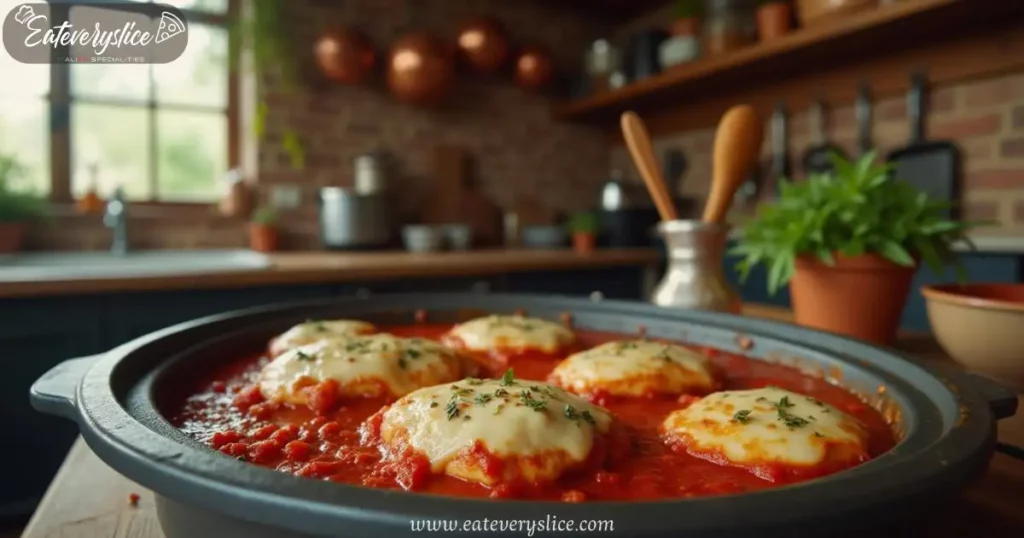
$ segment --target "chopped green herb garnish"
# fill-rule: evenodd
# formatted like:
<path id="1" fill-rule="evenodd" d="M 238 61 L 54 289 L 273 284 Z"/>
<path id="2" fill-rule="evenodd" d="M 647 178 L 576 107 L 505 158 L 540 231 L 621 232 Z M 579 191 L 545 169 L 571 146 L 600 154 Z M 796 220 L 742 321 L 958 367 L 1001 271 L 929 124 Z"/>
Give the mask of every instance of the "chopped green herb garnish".
<path id="1" fill-rule="evenodd" d="M 797 416 L 789 414 L 784 414 L 784 415 L 780 413 L 779 419 L 782 420 L 785 425 L 790 428 L 794 428 L 801 427 L 808 424 L 807 420 Z"/>
<path id="2" fill-rule="evenodd" d="M 459 415 L 460 411 L 458 407 L 458 401 L 455 399 L 450 399 L 446 406 L 446 414 L 447 420 L 451 420 Z"/>
<path id="3" fill-rule="evenodd" d="M 499 403 L 496 407 L 493 413 L 495 415 L 499 414 L 503 409 L 506 405 L 503 403 Z"/>
<path id="4" fill-rule="evenodd" d="M 793 428 L 801 427 L 809 423 L 807 419 L 790 414 L 786 409 L 795 406 L 789 401 L 788 396 L 784 396 L 775 404 L 778 414 L 778 420 L 783 422 L 788 427 L 792 429 Z"/>
<path id="5" fill-rule="evenodd" d="M 750 416 L 751 410 L 739 410 L 732 416 L 732 421 L 742 424 L 746 424 L 751 420 Z"/>
<path id="6" fill-rule="evenodd" d="M 296 352 L 296 357 L 298 360 L 307 361 L 311 361 L 315 360 L 315 357 L 311 356 L 312 355 L 307 354 L 300 350 Z"/>
<path id="7" fill-rule="evenodd" d="M 484 405 L 490 402 L 493 398 L 492 394 L 482 393 L 478 393 L 475 398 L 475 403 L 479 405 Z"/>
<path id="8" fill-rule="evenodd" d="M 542 412 L 545 410 L 547 401 L 534 399 L 529 391 L 525 390 L 520 393 L 520 399 L 523 405 L 530 407 L 533 411 Z"/>
<path id="9" fill-rule="evenodd" d="M 471 389 L 466 388 L 462 388 L 458 390 L 457 390 L 455 394 L 459 396 L 467 396 L 473 394 L 473 390 Z"/>
<path id="10" fill-rule="evenodd" d="M 413 349 L 409 349 L 404 353 L 408 356 L 413 359 L 418 358 L 421 354 L 419 350 Z"/>
<path id="11" fill-rule="evenodd" d="M 400 368 L 405 369 L 407 368 L 407 364 L 405 359 L 400 357 L 398 360 L 398 364 Z"/>
<path id="12" fill-rule="evenodd" d="M 515 384 L 515 380 L 514 373 L 513 369 L 509 368 L 503 375 L 500 382 L 501 386 L 511 386 Z"/>
<path id="13" fill-rule="evenodd" d="M 532 391 L 535 391 L 540 392 L 540 387 L 536 385 L 532 385 L 528 388 Z"/>
<path id="14" fill-rule="evenodd" d="M 567 404 L 564 408 L 564 416 L 568 419 L 576 422 L 579 427 L 584 421 L 591 425 L 597 423 L 591 413 L 587 410 L 583 410 L 582 412 L 578 412 L 573 406 Z"/>
<path id="15" fill-rule="evenodd" d="M 503 397 L 509 395 L 508 391 L 502 388 L 500 388 L 495 390 L 494 395 L 496 397 Z"/>
<path id="16" fill-rule="evenodd" d="M 468 415 L 464 415 L 463 418 L 464 421 L 467 421 L 471 419 L 471 416 L 467 414 Z"/>
<path id="17" fill-rule="evenodd" d="M 824 435 L 819 432 L 815 431 L 814 434 L 817 437 L 824 437 Z"/>
<path id="18" fill-rule="evenodd" d="M 483 382 L 482 380 L 473 378 L 468 378 L 465 380 L 469 385 L 474 386 L 476 386 L 482 384 Z"/>
<path id="19" fill-rule="evenodd" d="M 438 402 L 434 401 L 436 402 L 431 402 L 430 406 L 431 408 L 435 408 L 439 406 Z"/>

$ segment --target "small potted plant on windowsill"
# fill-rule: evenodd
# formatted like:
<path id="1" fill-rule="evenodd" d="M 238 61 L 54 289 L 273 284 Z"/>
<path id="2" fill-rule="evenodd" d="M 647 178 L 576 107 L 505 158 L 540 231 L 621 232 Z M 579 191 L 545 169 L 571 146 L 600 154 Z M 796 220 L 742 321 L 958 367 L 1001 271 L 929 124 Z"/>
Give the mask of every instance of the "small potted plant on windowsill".
<path id="1" fill-rule="evenodd" d="M 5 253 L 15 252 L 21 249 L 27 231 L 31 222 L 45 217 L 48 213 L 48 205 L 46 199 L 27 190 L 18 189 L 15 184 L 25 177 L 25 168 L 12 156 L 0 154 L 0 252 Z"/>
<path id="2" fill-rule="evenodd" d="M 278 232 L 277 228 L 278 216 L 275 210 L 269 207 L 262 207 L 254 212 L 249 226 L 250 244 L 251 249 L 256 251 L 265 253 L 276 251 L 278 244 Z"/>
<path id="3" fill-rule="evenodd" d="M 932 200 L 909 184 L 892 177 L 890 166 L 875 164 L 873 152 L 853 163 L 833 154 L 833 174 L 813 174 L 805 181 L 793 183 L 781 181 L 778 201 L 764 207 L 742 229 L 742 236 L 731 253 L 741 256 L 738 266 L 741 279 L 745 280 L 754 266 L 764 264 L 767 268 L 769 293 L 774 294 L 788 282 L 797 324 L 841 334 L 884 345 L 893 342 L 914 274 L 921 262 L 940 273 L 952 264 L 963 275 L 953 245 L 968 240 L 965 235 L 970 228 L 982 224 L 949 220 L 943 212 L 950 204 Z"/>
<path id="4" fill-rule="evenodd" d="M 596 243 L 596 237 L 598 229 L 598 220 L 596 215 L 591 212 L 581 212 L 573 216 L 568 223 L 568 227 L 572 236 L 574 249 L 577 253 L 584 254 L 590 253 L 594 250 Z"/>

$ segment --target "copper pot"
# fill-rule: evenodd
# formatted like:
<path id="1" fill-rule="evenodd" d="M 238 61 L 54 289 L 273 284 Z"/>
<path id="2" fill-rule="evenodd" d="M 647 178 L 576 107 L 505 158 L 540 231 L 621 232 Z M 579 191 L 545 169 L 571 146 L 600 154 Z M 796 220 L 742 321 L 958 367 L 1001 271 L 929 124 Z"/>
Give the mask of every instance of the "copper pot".
<path id="1" fill-rule="evenodd" d="M 508 37 L 503 26 L 499 21 L 485 17 L 481 17 L 466 22 L 459 31 L 457 43 L 462 56 L 466 63 L 476 70 L 483 73 L 492 73 L 501 69 L 510 56 L 511 49 Z"/>
<path id="2" fill-rule="evenodd" d="M 387 83 L 392 93 L 400 100 L 417 105 L 426 105 L 435 104 L 443 99 L 452 87 L 455 69 L 453 51 L 449 45 L 435 36 L 421 32 L 415 32 L 404 36 L 395 41 L 390 50 L 387 69 Z"/>
<path id="3" fill-rule="evenodd" d="M 357 31 L 349 29 L 343 29 L 326 33 L 315 42 L 315 53 L 317 65 L 323 74 L 330 80 L 343 84 L 361 84 L 373 70 L 376 60 L 376 55 L 368 38 Z"/>
<path id="4" fill-rule="evenodd" d="M 515 71 L 515 81 L 522 87 L 529 89 L 539 89 L 550 83 L 554 75 L 554 63 L 547 51 L 537 46 L 530 46 L 523 49 L 516 60 Z"/>

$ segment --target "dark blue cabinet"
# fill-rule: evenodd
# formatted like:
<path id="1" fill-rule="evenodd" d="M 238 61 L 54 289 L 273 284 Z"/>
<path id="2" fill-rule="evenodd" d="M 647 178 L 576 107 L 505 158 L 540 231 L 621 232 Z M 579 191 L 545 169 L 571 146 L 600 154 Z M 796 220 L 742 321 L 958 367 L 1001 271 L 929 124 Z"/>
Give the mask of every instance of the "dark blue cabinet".
<path id="1" fill-rule="evenodd" d="M 607 299 L 642 300 L 644 296 L 643 283 L 643 267 L 617 267 L 612 268 L 568 272 L 548 271 L 508 274 L 507 279 L 507 290 L 511 293 L 533 293 L 570 296 L 587 296 L 596 291 L 601 292 Z"/>
<path id="2" fill-rule="evenodd" d="M 20 516 L 31 512 L 48 485 L 48 478 L 55 473 L 77 433 L 76 427 L 69 421 L 39 414 L 30 407 L 27 391 L 34 381 L 53 366 L 66 359 L 100 352 L 105 349 L 103 323 L 95 300 L 74 298 L 55 298 L 51 299 L 0 299 L 0 358 L 3 362 L 0 393 L 0 403 L 7 435 L 17 435 L 14 441 L 0 446 L 0 460 L 8 463 L 0 473 L 0 482 L 8 487 L 0 488 L 0 519 Z"/>
<path id="3" fill-rule="evenodd" d="M 338 295 L 336 287 L 324 285 L 298 286 L 260 287 L 223 290 L 186 290 L 167 292 L 120 294 L 107 297 L 108 347 L 112 347 L 157 330 L 179 323 L 202 317 L 234 310 L 284 302 L 320 299 Z"/>

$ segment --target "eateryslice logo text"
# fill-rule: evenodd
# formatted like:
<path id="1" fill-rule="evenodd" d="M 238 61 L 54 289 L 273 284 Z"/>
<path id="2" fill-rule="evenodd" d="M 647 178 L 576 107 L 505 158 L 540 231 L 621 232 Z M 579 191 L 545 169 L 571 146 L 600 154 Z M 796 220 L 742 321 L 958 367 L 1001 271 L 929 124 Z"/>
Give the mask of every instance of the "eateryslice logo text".
<path id="1" fill-rule="evenodd" d="M 146 46 L 152 43 L 161 43 L 187 31 L 185 24 L 173 14 L 166 12 L 162 13 L 159 26 L 155 34 L 145 30 L 139 30 L 135 22 L 127 21 L 118 29 L 103 30 L 99 22 L 94 23 L 93 29 L 76 29 L 70 21 L 64 21 L 58 26 L 51 26 L 45 14 L 36 14 L 31 5 L 20 5 L 14 19 L 30 31 L 24 42 L 26 47 L 49 46 L 56 48 L 60 46 L 90 46 L 96 55 L 102 55 L 111 47 L 118 48 L 130 46 Z"/>

